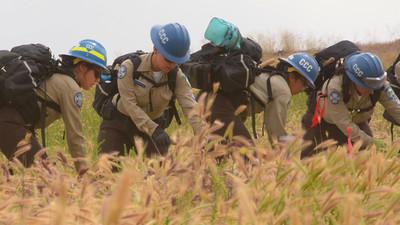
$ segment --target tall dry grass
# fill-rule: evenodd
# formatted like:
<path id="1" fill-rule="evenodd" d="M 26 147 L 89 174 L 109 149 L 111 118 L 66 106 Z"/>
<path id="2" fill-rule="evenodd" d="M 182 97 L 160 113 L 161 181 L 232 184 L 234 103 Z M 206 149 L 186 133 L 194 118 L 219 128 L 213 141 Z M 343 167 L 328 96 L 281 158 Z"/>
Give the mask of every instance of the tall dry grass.
<path id="1" fill-rule="evenodd" d="M 201 143 L 199 139 L 189 139 L 183 131 L 177 131 L 175 136 L 177 143 L 166 156 L 150 158 L 138 157 L 118 157 L 122 169 L 121 173 L 111 173 L 111 158 L 101 157 L 92 163 L 90 170 L 82 177 L 78 177 L 71 169 L 73 163 L 68 157 L 65 163 L 58 157 L 52 157 L 47 161 L 37 161 L 34 167 L 25 170 L 18 162 L 2 163 L 2 175 L 0 181 L 0 224 L 127 224 L 398 224 L 400 217 L 398 213 L 400 209 L 400 161 L 397 157 L 398 143 L 384 152 L 379 151 L 374 147 L 362 152 L 357 152 L 357 146 L 354 154 L 349 155 L 346 148 L 331 147 L 331 150 L 306 160 L 299 160 L 298 142 L 274 150 L 260 146 L 253 149 L 228 149 L 223 145 L 218 145 L 219 149 L 235 153 L 218 164 L 213 155 L 204 151 L 206 142 Z M 257 155 L 258 161 L 244 162 L 239 152 L 250 151 Z M 12 176 L 7 173 L 10 167 L 16 173 Z"/>

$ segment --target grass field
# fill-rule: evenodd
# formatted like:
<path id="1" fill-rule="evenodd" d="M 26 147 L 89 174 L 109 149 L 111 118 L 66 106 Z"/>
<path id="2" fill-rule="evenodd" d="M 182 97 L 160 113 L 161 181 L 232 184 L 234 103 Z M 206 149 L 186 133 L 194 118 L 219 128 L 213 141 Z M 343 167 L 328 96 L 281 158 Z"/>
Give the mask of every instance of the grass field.
<path id="1" fill-rule="evenodd" d="M 268 147 L 268 142 L 265 136 L 256 140 L 257 147 L 253 149 L 228 149 L 222 145 L 217 145 L 213 154 L 207 152 L 210 146 L 206 141 L 206 133 L 193 137 L 187 124 L 178 128 L 175 123 L 167 130 L 177 142 L 166 157 L 144 158 L 142 148 L 137 149 L 139 153 L 120 158 L 122 170 L 119 174 L 110 171 L 112 164 L 106 157 L 98 157 L 96 140 L 100 119 L 91 107 L 94 92 L 86 92 L 82 116 L 85 135 L 88 141 L 88 157 L 91 167 L 83 177 L 79 177 L 74 170 L 72 161 L 66 149 L 66 142 L 63 138 L 64 128 L 61 120 L 47 128 L 48 151 L 50 164 L 39 164 L 26 170 L 17 162 L 7 162 L 2 155 L 0 161 L 0 225 L 17 224 L 104 224 L 108 225 L 127 224 L 311 224 L 400 224 L 400 161 L 398 157 L 399 142 L 392 143 L 389 134 L 389 123 L 382 118 L 383 109 L 378 103 L 371 124 L 376 139 L 375 145 L 366 151 L 359 152 L 357 143 L 353 154 L 348 154 L 345 147 L 334 148 L 331 142 L 325 143 L 332 149 L 307 160 L 299 160 L 300 140 L 274 150 Z M 288 131 L 301 137 L 300 119 L 305 109 L 305 95 L 294 96 L 289 112 Z M 387 67 L 400 50 L 400 41 L 391 43 L 362 45 L 363 49 L 373 51 L 382 57 Z M 231 157 L 218 164 L 215 161 L 215 156 L 226 151 L 234 152 Z M 249 162 L 244 162 L 241 155 L 255 153 L 259 161 L 250 157 Z M 259 133 L 261 133 L 261 115 L 257 116 Z M 12 177 L 8 172 L 10 166 L 16 171 Z M 399 132 L 397 127 L 395 136 L 399 138 Z M 265 57 L 274 56 L 267 52 Z"/>

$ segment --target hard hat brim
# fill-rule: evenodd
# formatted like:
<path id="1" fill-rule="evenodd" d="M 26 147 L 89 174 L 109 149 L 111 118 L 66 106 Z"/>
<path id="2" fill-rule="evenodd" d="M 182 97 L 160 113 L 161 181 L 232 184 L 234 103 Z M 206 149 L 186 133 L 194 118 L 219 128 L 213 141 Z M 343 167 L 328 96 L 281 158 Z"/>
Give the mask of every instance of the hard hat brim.
<path id="1" fill-rule="evenodd" d="M 61 54 L 58 56 L 62 57 L 66 57 L 81 58 L 82 60 L 94 65 L 100 68 L 103 74 L 110 74 L 111 72 L 107 67 L 95 61 L 90 59 L 91 58 L 84 58 L 84 59 L 82 58 L 78 55 L 73 54 L 69 53 L 65 54 Z"/>
<path id="2" fill-rule="evenodd" d="M 349 77 L 351 81 L 353 81 L 356 85 L 366 89 L 373 90 L 378 90 L 383 87 L 386 77 L 386 71 L 382 76 L 370 79 L 367 79 L 367 78 L 362 81 L 356 77 L 357 76 L 350 71 L 346 70 L 345 72 L 348 77 Z"/>

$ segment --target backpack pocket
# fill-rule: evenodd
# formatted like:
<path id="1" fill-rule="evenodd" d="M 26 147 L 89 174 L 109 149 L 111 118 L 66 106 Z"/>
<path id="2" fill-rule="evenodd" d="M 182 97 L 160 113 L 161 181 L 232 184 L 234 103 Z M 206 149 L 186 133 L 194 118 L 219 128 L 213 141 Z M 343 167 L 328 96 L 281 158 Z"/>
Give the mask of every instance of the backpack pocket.
<path id="1" fill-rule="evenodd" d="M 215 64 L 213 74 L 219 79 L 217 79 L 220 83 L 221 90 L 227 93 L 234 93 L 247 88 L 254 82 L 256 74 L 256 63 L 252 60 L 250 56 L 242 54 L 235 54 L 224 59 L 220 62 Z"/>

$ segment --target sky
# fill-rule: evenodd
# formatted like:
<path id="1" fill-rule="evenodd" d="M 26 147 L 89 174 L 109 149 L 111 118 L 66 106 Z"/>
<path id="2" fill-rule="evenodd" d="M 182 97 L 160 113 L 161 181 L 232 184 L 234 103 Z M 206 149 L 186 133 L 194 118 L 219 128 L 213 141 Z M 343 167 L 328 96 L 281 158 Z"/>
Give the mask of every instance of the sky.
<path id="1" fill-rule="evenodd" d="M 152 51 L 152 45 L 150 35 L 150 30 L 153 25 L 174 22 L 178 22 L 186 26 L 190 34 L 192 52 L 198 50 L 205 41 L 203 36 L 208 23 L 212 17 L 220 17 L 237 25 L 244 36 L 260 37 L 260 35 L 276 38 L 285 31 L 295 34 L 299 39 L 322 40 L 328 43 L 343 39 L 347 39 L 360 42 L 389 41 L 400 38 L 400 0 L 249 0 L 242 1 L 232 0 L 204 0 L 198 1 L 186 0 L 69 0 L 1 0 L 0 21 L 2 21 L 0 36 L 0 49 L 8 49 L 17 45 L 31 43 L 42 43 L 52 48 L 54 54 L 63 54 L 82 39 L 89 38 L 99 41 L 106 47 L 110 62 L 119 55 L 137 50 Z"/>

